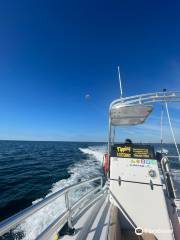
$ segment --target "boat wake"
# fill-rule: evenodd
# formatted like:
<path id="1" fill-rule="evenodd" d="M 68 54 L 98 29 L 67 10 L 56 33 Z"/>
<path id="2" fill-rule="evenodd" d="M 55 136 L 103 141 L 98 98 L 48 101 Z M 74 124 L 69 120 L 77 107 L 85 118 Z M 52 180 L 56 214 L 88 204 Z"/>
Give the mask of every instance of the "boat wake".
<path id="1" fill-rule="evenodd" d="M 103 157 L 105 153 L 106 151 L 107 153 L 107 146 L 103 145 L 98 147 L 97 146 L 95 147 L 83 148 L 79 148 L 79 150 L 85 154 L 87 154 L 91 156 L 94 156 L 101 164 L 103 161 Z"/>
<path id="2" fill-rule="evenodd" d="M 68 169 L 70 176 L 68 179 L 64 179 L 57 182 L 53 184 L 49 192 L 45 197 L 45 198 L 65 187 L 78 182 L 80 179 L 83 180 L 93 177 L 102 175 L 102 166 L 103 156 L 107 149 L 106 145 L 97 147 L 97 146 L 85 148 L 81 148 L 77 149 L 82 152 L 81 153 L 86 155 L 86 158 L 70 166 Z M 65 204 L 64 197 L 62 196 L 52 203 L 37 212 L 30 217 L 26 220 L 14 230 L 14 238 L 19 240 L 20 236 L 24 240 L 32 240 L 36 238 L 39 234 L 59 216 L 59 212 L 65 210 Z M 82 191 L 74 191 L 70 197 L 72 202 L 78 200 L 82 195 Z M 43 199 L 38 199 L 31 203 L 34 204 Z"/>

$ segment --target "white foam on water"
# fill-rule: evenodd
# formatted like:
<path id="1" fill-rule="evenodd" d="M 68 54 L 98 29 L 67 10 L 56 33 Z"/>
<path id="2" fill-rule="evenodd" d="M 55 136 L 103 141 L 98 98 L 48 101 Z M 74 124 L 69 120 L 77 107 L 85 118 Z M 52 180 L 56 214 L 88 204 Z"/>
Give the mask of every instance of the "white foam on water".
<path id="1" fill-rule="evenodd" d="M 178 182 L 179 185 L 180 181 L 180 170 L 178 169 L 171 169 L 171 171 L 173 175 L 173 179 Z"/>
<path id="2" fill-rule="evenodd" d="M 44 197 L 47 197 L 65 187 L 73 184 L 78 182 L 79 179 L 84 180 L 94 176 L 98 176 L 102 174 L 101 171 L 102 166 L 103 156 L 106 151 L 106 146 L 98 146 L 100 147 L 94 146 L 96 147 L 82 148 L 78 148 L 81 152 L 87 155 L 87 159 L 78 162 L 68 168 L 68 172 L 70 173 L 70 178 L 61 180 L 53 184 L 51 189 L 49 193 Z M 23 240 L 33 240 L 48 226 L 65 210 L 65 204 L 64 197 L 62 196 L 52 203 L 38 211 L 38 212 L 34 214 L 27 219 L 14 230 L 15 235 L 17 236 L 16 239 L 18 239 L 18 233 L 22 231 L 24 235 Z M 71 196 L 71 201 L 74 201 L 80 198 L 80 197 L 84 191 L 80 190 L 79 191 L 75 190 Z M 38 202 L 43 199 L 37 199 L 31 204 L 34 204 Z"/>
<path id="3" fill-rule="evenodd" d="M 83 148 L 79 148 L 79 150 L 86 154 L 88 154 L 92 156 L 93 156 L 102 163 L 103 161 L 103 157 L 106 152 L 107 152 L 107 148 L 104 144 L 103 146 L 95 147 Z"/>

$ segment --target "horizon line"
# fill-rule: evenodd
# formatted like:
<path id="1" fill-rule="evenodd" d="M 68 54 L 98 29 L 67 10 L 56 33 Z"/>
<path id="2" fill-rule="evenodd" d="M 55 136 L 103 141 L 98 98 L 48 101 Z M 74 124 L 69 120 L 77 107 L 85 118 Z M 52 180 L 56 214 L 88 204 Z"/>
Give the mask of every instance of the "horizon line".
<path id="1" fill-rule="evenodd" d="M 15 141 L 19 142 L 17 141 L 22 142 L 75 142 L 79 143 L 77 142 L 82 143 L 108 143 L 108 141 L 93 141 L 75 140 L 77 141 L 73 140 L 74 141 L 68 140 L 26 140 L 20 139 L 22 140 L 14 139 L 0 139 L 0 141 L 14 141 L 15 143 Z M 145 142 L 139 141 L 141 142 L 133 142 L 136 143 L 141 143 L 156 144 L 162 144 L 158 142 Z M 175 144 L 172 142 L 166 142 L 161 145 L 166 144 Z M 122 143 L 121 141 L 118 143 Z M 117 143 L 116 141 L 115 144 Z M 179 142 L 178 144 L 180 144 Z"/>

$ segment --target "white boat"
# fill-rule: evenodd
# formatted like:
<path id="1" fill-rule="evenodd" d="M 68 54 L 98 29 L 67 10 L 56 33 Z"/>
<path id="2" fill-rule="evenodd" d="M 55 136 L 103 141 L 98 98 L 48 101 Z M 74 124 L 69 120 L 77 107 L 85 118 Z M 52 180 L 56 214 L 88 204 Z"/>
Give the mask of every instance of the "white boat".
<path id="1" fill-rule="evenodd" d="M 117 127 L 129 126 L 143 124 L 151 113 L 152 114 L 154 105 L 158 102 L 165 106 L 172 134 L 178 155 L 174 156 L 180 161 L 179 151 L 176 142 L 169 113 L 168 106 L 170 102 L 180 102 L 180 92 L 159 92 L 157 93 L 143 94 L 124 98 L 120 98 L 112 102 L 109 109 L 109 129 L 108 152 L 105 156 L 104 164 L 106 178 L 98 177 L 79 182 L 73 185 L 60 190 L 32 206 L 5 220 L 0 223 L 0 237 L 4 235 L 41 209 L 63 196 L 67 207 L 63 211 L 58 213 L 58 215 L 36 239 L 40 240 L 56 239 L 75 240 L 102 240 L 139 239 L 180 240 L 180 229 L 178 215 L 178 211 L 180 211 L 180 199 L 178 198 L 176 188 L 174 184 L 169 162 L 172 156 L 168 157 L 168 152 L 162 151 L 154 153 L 154 147 L 149 144 L 137 144 L 133 143 L 129 140 L 124 143 L 114 143 L 114 132 Z M 81 190 L 82 196 L 74 202 L 71 201 L 71 192 Z"/>

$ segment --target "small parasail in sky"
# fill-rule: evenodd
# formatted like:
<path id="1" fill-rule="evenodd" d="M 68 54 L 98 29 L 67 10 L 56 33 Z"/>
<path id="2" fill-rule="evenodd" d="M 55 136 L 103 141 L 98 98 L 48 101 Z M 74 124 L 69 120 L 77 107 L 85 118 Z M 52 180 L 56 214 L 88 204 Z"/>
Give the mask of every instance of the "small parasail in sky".
<path id="1" fill-rule="evenodd" d="M 85 97 L 86 100 L 89 100 L 91 96 L 89 95 L 91 94 L 86 94 Z"/>

